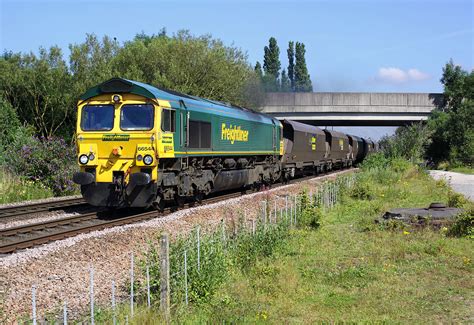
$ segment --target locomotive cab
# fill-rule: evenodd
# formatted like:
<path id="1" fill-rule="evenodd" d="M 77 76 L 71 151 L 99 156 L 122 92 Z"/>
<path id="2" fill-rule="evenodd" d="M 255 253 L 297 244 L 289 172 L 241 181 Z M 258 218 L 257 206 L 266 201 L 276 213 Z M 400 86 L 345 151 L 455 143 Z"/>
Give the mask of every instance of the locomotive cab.
<path id="1" fill-rule="evenodd" d="M 77 157 L 80 171 L 74 175 L 73 181 L 81 186 L 81 193 L 87 202 L 95 206 L 107 206 L 114 207 L 129 206 L 145 207 L 151 205 L 155 199 L 157 190 L 158 168 L 159 158 L 168 154 L 173 151 L 172 141 L 173 135 L 172 119 L 175 115 L 174 110 L 160 102 L 135 93 L 126 84 L 112 80 L 99 86 L 92 94 L 84 94 L 85 98 L 78 103 L 77 138 Z"/>

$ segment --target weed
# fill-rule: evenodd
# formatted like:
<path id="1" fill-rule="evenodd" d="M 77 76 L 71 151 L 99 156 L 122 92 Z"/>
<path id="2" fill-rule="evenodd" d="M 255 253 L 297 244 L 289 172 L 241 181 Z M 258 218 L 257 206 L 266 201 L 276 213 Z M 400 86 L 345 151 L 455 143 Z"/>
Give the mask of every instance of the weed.
<path id="1" fill-rule="evenodd" d="M 322 217 L 322 210 L 315 205 L 313 200 L 310 201 L 307 190 L 305 188 L 300 196 L 300 200 L 299 205 L 301 210 L 301 214 L 299 220 L 298 226 L 303 227 L 308 227 L 314 229 L 318 228 L 320 225 L 320 221 Z"/>
<path id="2" fill-rule="evenodd" d="M 0 204 L 20 201 L 40 199 L 45 198 L 51 197 L 55 194 L 52 191 L 40 182 L 25 179 L 7 172 L 4 170 L 0 169 Z"/>
<path id="3" fill-rule="evenodd" d="M 366 200 L 372 200 L 374 197 L 374 191 L 371 185 L 368 181 L 364 181 L 363 180 L 356 182 L 356 183 L 352 188 L 350 192 L 350 196 L 355 199 Z"/>
<path id="4" fill-rule="evenodd" d="M 455 192 L 450 189 L 448 192 L 448 203 L 447 201 L 448 207 L 452 207 L 459 208 L 463 207 L 467 202 L 466 198 L 461 194 Z"/>

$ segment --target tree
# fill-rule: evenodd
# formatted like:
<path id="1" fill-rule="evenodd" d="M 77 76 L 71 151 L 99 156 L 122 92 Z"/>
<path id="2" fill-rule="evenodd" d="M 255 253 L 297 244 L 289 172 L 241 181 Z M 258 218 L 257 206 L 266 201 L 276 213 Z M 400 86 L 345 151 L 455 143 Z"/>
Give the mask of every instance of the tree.
<path id="1" fill-rule="evenodd" d="M 271 37 L 269 40 L 269 45 L 264 47 L 264 62 L 263 67 L 265 75 L 264 76 L 264 86 L 267 91 L 277 91 L 279 88 L 278 81 L 281 64 L 279 59 L 280 51 L 275 38 Z"/>
<path id="2" fill-rule="evenodd" d="M 291 85 L 291 90 L 294 91 L 295 87 L 295 79 L 294 68 L 295 70 L 294 61 L 295 54 L 294 51 L 294 42 L 290 40 L 287 51 L 289 65 L 288 63 L 288 77 L 290 81 Z"/>
<path id="3" fill-rule="evenodd" d="M 286 72 L 284 68 L 281 74 L 281 80 L 280 91 L 283 92 L 291 92 L 291 85 L 290 80 L 286 74 Z"/>
<path id="4" fill-rule="evenodd" d="M 193 95 L 231 103 L 252 108 L 257 107 L 261 101 L 256 99 L 258 92 L 252 91 L 251 97 L 248 93 L 251 89 L 248 84 L 256 85 L 255 72 L 248 63 L 246 54 L 237 48 L 224 45 L 221 40 L 214 39 L 209 35 L 195 36 L 186 31 L 180 31 L 172 36 L 153 37 L 144 41 L 143 37 L 125 43 L 112 62 L 112 69 L 117 75 Z"/>
<path id="5" fill-rule="evenodd" d="M 2 152 L 6 146 L 14 140 L 14 135 L 16 131 L 21 125 L 20 121 L 17 115 L 15 110 L 8 101 L 4 100 L 0 94 L 0 159 L 2 155 Z"/>
<path id="6" fill-rule="evenodd" d="M 428 149 L 427 153 L 435 162 L 448 161 L 453 165 L 474 162 L 474 71 L 468 72 L 463 70 L 460 66 L 455 65 L 451 59 L 443 69 L 443 74 L 441 81 L 444 86 L 444 97 L 445 101 L 443 106 L 439 111 L 434 111 L 429 120 L 428 123 L 433 132 L 431 145 Z"/>
<path id="7" fill-rule="evenodd" d="M 256 74 L 260 79 L 261 81 L 263 78 L 263 74 L 261 65 L 259 61 L 257 61 L 255 66 L 254 69 L 254 70 Z"/>
<path id="8" fill-rule="evenodd" d="M 296 42 L 296 46 L 295 50 L 296 50 L 295 56 L 296 60 L 294 77 L 295 75 L 295 92 L 310 92 L 313 90 L 311 81 L 310 76 L 307 69 L 305 58 L 305 44 L 298 42 Z"/>
<path id="9" fill-rule="evenodd" d="M 95 34 L 86 34 L 86 38 L 84 42 L 79 44 L 69 44 L 70 55 L 69 60 L 71 73 L 74 85 L 74 93 L 78 96 L 84 92 L 89 88 L 117 75 L 113 68 L 113 61 L 120 49 L 118 42 L 105 35 L 100 41 Z"/>
<path id="10" fill-rule="evenodd" d="M 443 69 L 443 73 L 442 77 L 440 81 L 444 86 L 444 94 L 445 104 L 444 109 L 447 111 L 457 110 L 461 105 L 461 103 L 464 98 L 466 94 L 465 82 L 468 74 L 458 65 L 454 65 L 452 58 L 445 66 Z"/>
<path id="11" fill-rule="evenodd" d="M 379 143 L 386 157 L 396 158 L 397 157 L 401 157 L 416 162 L 421 161 L 424 157 L 426 149 L 430 142 L 430 128 L 421 123 L 398 127 L 393 136 L 386 136 L 381 139 Z"/>
<path id="12" fill-rule="evenodd" d="M 23 55 L 19 54 L 3 56 L 0 62 L 0 91 L 8 102 L 13 106 L 22 122 L 33 125 L 39 135 L 48 136 L 56 134 L 66 135 L 72 128 L 75 110 L 72 104 L 71 89 L 71 78 L 67 66 L 62 57 L 61 49 L 54 46 L 48 50 L 40 48 L 38 57 L 32 53 Z"/>

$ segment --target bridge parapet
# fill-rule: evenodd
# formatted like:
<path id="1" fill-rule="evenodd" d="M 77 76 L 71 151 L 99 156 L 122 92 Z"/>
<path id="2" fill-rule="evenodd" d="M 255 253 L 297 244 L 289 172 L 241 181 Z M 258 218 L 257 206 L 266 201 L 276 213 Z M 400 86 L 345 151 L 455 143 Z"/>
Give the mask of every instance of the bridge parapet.
<path id="1" fill-rule="evenodd" d="M 318 125 L 354 125 L 402 125 L 416 121 L 426 120 L 434 109 L 441 106 L 443 102 L 443 95 L 438 93 L 338 93 L 323 92 L 319 93 L 267 93 L 263 112 L 281 119 L 288 118 Z"/>

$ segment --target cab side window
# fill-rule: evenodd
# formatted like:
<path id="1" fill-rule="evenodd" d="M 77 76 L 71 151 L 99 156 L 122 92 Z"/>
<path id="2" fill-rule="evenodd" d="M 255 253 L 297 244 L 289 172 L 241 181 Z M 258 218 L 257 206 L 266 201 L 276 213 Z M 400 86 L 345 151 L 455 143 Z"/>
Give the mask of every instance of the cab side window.
<path id="1" fill-rule="evenodd" d="M 161 127 L 163 131 L 168 132 L 175 132 L 175 110 L 164 109 L 162 110 L 161 123 Z"/>

